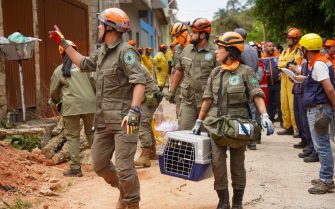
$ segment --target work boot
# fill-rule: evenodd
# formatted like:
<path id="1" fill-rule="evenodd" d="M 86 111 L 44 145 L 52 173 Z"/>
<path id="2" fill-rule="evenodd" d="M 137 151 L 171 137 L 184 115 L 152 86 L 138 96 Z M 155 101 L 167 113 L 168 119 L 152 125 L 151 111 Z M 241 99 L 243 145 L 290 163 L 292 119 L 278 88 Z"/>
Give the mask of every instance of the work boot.
<path id="1" fill-rule="evenodd" d="M 312 181 L 311 179 L 311 184 L 314 185 L 316 185 L 321 183 L 323 182 L 319 179 L 313 179 Z M 334 181 L 332 181 L 331 184 L 333 185 L 333 189 L 335 189 Z"/>
<path id="2" fill-rule="evenodd" d="M 257 143 L 256 142 L 252 142 L 252 143 L 247 145 L 247 147 L 251 150 L 257 150 L 257 145 L 256 147 Z"/>
<path id="3" fill-rule="evenodd" d="M 319 159 L 318 155 L 314 154 L 310 154 L 309 156 L 303 158 L 304 162 L 308 163 L 311 162 L 319 162 Z"/>
<path id="4" fill-rule="evenodd" d="M 139 202 L 133 202 L 131 203 L 127 203 L 127 209 L 139 209 Z"/>
<path id="5" fill-rule="evenodd" d="M 142 151 L 138 159 L 134 162 L 136 166 L 150 167 L 151 165 L 150 159 L 150 155 L 151 149 L 149 148 L 144 148 L 143 146 Z"/>
<path id="6" fill-rule="evenodd" d="M 301 141 L 301 142 L 298 143 L 293 145 L 294 148 L 299 149 L 303 149 L 306 145 L 306 143 L 305 143 Z"/>
<path id="7" fill-rule="evenodd" d="M 277 135 L 293 135 L 294 133 L 292 126 L 291 128 L 285 129 L 281 131 L 277 132 Z"/>
<path id="8" fill-rule="evenodd" d="M 150 160 L 157 160 L 158 158 L 156 154 L 156 144 L 155 144 L 151 146 L 150 151 Z"/>
<path id="9" fill-rule="evenodd" d="M 242 189 L 234 189 L 233 192 L 233 196 L 232 203 L 233 201 L 232 209 L 242 209 L 242 202 L 244 193 L 244 189 L 240 190 Z"/>
<path id="10" fill-rule="evenodd" d="M 118 202 L 116 204 L 116 209 L 127 209 L 127 205 L 124 203 L 122 203 L 119 199 Z"/>
<path id="11" fill-rule="evenodd" d="M 301 137 L 298 131 L 294 131 L 293 136 L 293 138 L 300 138 Z"/>
<path id="12" fill-rule="evenodd" d="M 299 158 L 303 158 L 307 157 L 312 154 L 312 151 L 306 151 L 308 152 L 303 152 L 298 154 L 298 156 Z"/>
<path id="13" fill-rule="evenodd" d="M 229 197 L 229 193 L 228 189 L 224 189 L 226 190 L 216 190 L 217 193 L 219 198 L 219 202 L 217 208 L 218 209 L 230 209 Z"/>
<path id="14" fill-rule="evenodd" d="M 334 182 L 328 183 L 324 182 L 320 180 L 318 184 L 316 184 L 311 188 L 308 189 L 308 192 L 311 194 L 324 194 L 328 192 L 332 192 L 332 189 L 334 189 Z"/>
<path id="15" fill-rule="evenodd" d="M 67 170 L 63 172 L 63 175 L 67 177 L 82 177 L 83 175 L 82 170 L 81 172 L 81 168 L 75 169 L 70 168 L 70 169 Z"/>

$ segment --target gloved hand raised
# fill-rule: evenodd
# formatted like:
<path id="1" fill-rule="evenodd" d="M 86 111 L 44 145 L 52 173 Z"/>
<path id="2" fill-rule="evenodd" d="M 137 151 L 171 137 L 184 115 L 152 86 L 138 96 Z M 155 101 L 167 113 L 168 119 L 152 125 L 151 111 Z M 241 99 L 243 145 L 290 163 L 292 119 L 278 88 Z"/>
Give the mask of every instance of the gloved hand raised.
<path id="1" fill-rule="evenodd" d="M 200 135 L 201 131 L 201 126 L 203 122 L 203 121 L 199 119 L 197 119 L 195 124 L 193 128 L 192 129 L 192 133 L 196 135 Z"/>
<path id="2" fill-rule="evenodd" d="M 169 91 L 165 98 L 166 98 L 166 100 L 170 103 L 175 103 L 175 99 L 174 101 L 175 97 L 175 91 Z"/>
<path id="3" fill-rule="evenodd" d="M 267 135 L 272 135 L 274 132 L 274 128 L 272 123 L 267 113 L 266 113 L 262 115 L 261 118 L 261 123 L 263 127 L 267 129 Z"/>
<path id="4" fill-rule="evenodd" d="M 54 25 L 54 29 L 56 30 L 52 31 L 49 31 L 49 38 L 51 38 L 55 40 L 57 44 L 62 46 L 65 50 L 69 45 L 61 32 L 57 25 Z"/>
<path id="5" fill-rule="evenodd" d="M 126 126 L 127 130 L 127 134 L 133 134 L 136 129 L 138 129 L 140 121 L 140 109 L 137 107 L 131 107 L 131 108 L 128 113 L 123 119 L 121 123 L 121 127 L 122 127 Z"/>

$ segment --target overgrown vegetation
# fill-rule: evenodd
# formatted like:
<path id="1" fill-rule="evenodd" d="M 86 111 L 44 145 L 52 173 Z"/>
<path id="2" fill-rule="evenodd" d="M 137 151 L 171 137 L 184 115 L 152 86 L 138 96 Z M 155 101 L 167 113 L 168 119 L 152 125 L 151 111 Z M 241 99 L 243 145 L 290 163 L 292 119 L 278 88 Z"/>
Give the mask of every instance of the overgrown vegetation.
<path id="1" fill-rule="evenodd" d="M 0 200 L 4 205 L 4 207 L 0 208 L 1 209 L 28 209 L 32 208 L 32 204 L 30 202 L 20 199 L 22 198 L 16 197 L 14 202 L 11 204 L 7 202 L 0 198 Z"/>
<path id="2" fill-rule="evenodd" d="M 0 138 L 0 140 L 10 143 L 12 146 L 18 149 L 23 150 L 32 151 L 32 150 L 40 145 L 40 139 L 39 135 L 34 134 L 36 135 L 31 135 L 27 136 L 17 135 L 7 136 Z"/>
<path id="3" fill-rule="evenodd" d="M 214 35 L 233 30 L 238 27 L 243 27 L 248 33 L 247 41 L 256 41 L 271 40 L 277 43 L 285 43 L 285 36 L 282 34 L 292 27 L 296 27 L 300 29 L 303 34 L 310 33 L 316 33 L 326 38 L 335 38 L 335 0 L 269 0 L 228 0 L 224 8 L 219 8 L 217 12 L 215 13 L 213 21 Z"/>

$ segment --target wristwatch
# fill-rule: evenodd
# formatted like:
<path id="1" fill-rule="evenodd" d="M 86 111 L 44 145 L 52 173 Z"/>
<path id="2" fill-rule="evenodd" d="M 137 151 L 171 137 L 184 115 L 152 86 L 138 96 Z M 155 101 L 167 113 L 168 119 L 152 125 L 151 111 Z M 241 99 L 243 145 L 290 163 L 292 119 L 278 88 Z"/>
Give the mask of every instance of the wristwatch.
<path id="1" fill-rule="evenodd" d="M 141 111 L 139 107 L 137 106 L 131 106 L 131 108 L 129 109 L 131 109 L 137 113 L 140 113 Z"/>

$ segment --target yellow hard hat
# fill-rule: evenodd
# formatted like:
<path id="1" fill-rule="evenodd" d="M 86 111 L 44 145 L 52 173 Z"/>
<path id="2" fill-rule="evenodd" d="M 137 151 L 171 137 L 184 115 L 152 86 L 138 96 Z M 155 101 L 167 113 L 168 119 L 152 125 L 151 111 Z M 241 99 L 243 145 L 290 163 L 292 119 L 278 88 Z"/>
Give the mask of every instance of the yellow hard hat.
<path id="1" fill-rule="evenodd" d="M 321 50 L 323 45 L 323 42 L 321 37 L 317 34 L 313 33 L 310 33 L 303 36 L 302 37 L 299 42 L 299 45 L 302 47 L 306 48 L 308 50 Z"/>

